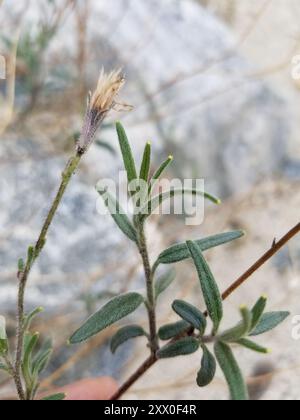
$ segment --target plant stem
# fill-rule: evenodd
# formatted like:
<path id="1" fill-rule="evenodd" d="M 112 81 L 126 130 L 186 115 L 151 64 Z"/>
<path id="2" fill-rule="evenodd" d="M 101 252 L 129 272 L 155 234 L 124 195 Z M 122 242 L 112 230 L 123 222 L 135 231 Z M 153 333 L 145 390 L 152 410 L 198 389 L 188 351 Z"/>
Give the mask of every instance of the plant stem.
<path id="1" fill-rule="evenodd" d="M 149 322 L 150 334 L 150 341 L 151 355 L 154 356 L 159 348 L 158 343 L 157 331 L 156 318 L 156 312 L 155 308 L 156 306 L 154 290 L 153 277 L 153 272 L 151 267 L 147 245 L 146 235 L 145 237 L 144 223 L 137 223 L 138 239 L 138 243 L 139 249 L 142 259 L 145 273 L 147 293 L 147 306 Z"/>
<path id="2" fill-rule="evenodd" d="M 278 242 L 274 241 L 271 248 L 257 261 L 239 278 L 224 292 L 222 296 L 225 301 L 231 294 L 245 283 L 248 279 L 250 277 L 257 271 L 267 262 L 279 251 L 293 238 L 300 233 L 300 223 L 299 223 L 294 227 L 285 235 Z"/>
<path id="3" fill-rule="evenodd" d="M 62 175 L 61 184 L 51 207 L 45 221 L 40 234 L 33 251 L 33 258 L 27 257 L 25 268 L 23 271 L 18 273 L 19 286 L 18 291 L 17 318 L 17 338 L 16 353 L 14 367 L 14 373 L 13 375 L 18 395 L 20 400 L 26 400 L 26 395 L 23 388 L 21 373 L 22 356 L 24 339 L 24 334 L 25 332 L 23 326 L 25 312 L 24 311 L 24 301 L 27 282 L 34 262 L 39 256 L 45 245 L 49 229 L 71 179 L 80 162 L 82 155 L 76 153 L 69 161 Z"/>
<path id="4" fill-rule="evenodd" d="M 151 355 L 137 370 L 119 389 L 111 398 L 111 400 L 117 400 L 121 398 L 131 387 L 137 380 L 141 377 L 156 363 L 157 359 L 155 355 Z"/>
<path id="5" fill-rule="evenodd" d="M 292 239 L 300 233 L 300 223 L 299 223 L 293 228 L 277 242 L 273 243 L 271 248 L 261 257 L 240 277 L 224 292 L 222 296 L 223 300 L 225 300 L 247 281 L 250 277 L 266 263 Z M 111 400 L 117 400 L 121 398 L 129 388 L 137 382 L 158 360 L 158 359 L 155 353 L 152 357 L 147 359 L 137 370 L 111 398 Z M 191 335 L 195 332 L 192 327 L 186 334 Z M 207 316 L 207 312 L 204 314 Z"/>

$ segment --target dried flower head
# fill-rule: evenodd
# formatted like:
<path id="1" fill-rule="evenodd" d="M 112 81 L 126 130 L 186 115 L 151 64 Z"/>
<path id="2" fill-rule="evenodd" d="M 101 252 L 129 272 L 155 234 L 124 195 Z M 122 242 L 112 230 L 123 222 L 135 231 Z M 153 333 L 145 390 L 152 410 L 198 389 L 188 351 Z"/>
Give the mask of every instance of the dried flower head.
<path id="1" fill-rule="evenodd" d="M 89 93 L 87 108 L 82 132 L 77 144 L 77 152 L 82 155 L 87 151 L 93 140 L 97 130 L 111 109 L 115 108 L 117 104 L 116 99 L 118 94 L 126 82 L 121 70 L 113 71 L 107 74 L 106 74 L 102 68 L 96 89 L 93 94 Z"/>

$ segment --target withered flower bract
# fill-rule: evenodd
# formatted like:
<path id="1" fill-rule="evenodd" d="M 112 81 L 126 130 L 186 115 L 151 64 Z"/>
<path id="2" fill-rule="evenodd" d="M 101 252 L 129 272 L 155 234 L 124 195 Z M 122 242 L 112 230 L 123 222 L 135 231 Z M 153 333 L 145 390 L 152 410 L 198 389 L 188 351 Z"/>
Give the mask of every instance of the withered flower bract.
<path id="1" fill-rule="evenodd" d="M 81 135 L 77 143 L 77 153 L 82 155 L 86 152 L 93 141 L 97 130 L 109 112 L 117 104 L 115 100 L 118 94 L 125 83 L 125 79 L 120 69 L 106 74 L 102 68 L 96 90 L 92 93 L 89 94 L 86 113 L 83 127 Z"/>

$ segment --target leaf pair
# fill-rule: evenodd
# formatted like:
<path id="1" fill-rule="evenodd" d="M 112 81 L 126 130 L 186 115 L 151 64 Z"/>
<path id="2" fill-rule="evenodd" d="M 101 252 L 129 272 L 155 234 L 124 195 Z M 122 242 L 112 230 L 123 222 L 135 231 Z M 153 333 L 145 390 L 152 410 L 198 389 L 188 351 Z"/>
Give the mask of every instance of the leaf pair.
<path id="1" fill-rule="evenodd" d="M 242 317 L 242 321 L 234 327 L 226 331 L 218 337 L 218 341 L 215 345 L 215 354 L 229 386 L 231 396 L 233 400 L 244 400 L 248 399 L 248 392 L 241 371 L 230 347 L 229 343 L 235 343 L 250 350 L 260 353 L 265 354 L 269 353 L 269 350 L 252 341 L 247 338 L 249 336 L 256 336 L 262 334 L 275 328 L 289 316 L 289 312 L 282 312 L 264 313 L 267 302 L 267 298 L 263 296 L 257 302 L 251 312 L 244 306 L 240 309 Z"/>
<path id="2" fill-rule="evenodd" d="M 252 337 L 260 335 L 272 330 L 280 324 L 290 315 L 289 312 L 278 312 L 264 313 L 268 299 L 263 295 L 257 302 L 250 312 L 247 307 L 243 306 L 240 309 L 242 320 L 237 325 L 221 334 L 219 338 L 221 341 L 229 343 L 238 343 L 252 350 L 257 349 L 258 352 L 263 353 L 268 353 L 268 350 L 263 348 L 247 339 L 246 341 L 246 337 Z"/>

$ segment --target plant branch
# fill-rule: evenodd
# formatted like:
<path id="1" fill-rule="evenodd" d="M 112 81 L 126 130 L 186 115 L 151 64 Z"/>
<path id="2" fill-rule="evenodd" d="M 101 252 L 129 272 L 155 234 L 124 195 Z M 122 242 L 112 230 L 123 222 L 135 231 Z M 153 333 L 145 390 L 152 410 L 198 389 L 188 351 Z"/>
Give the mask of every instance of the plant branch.
<path id="1" fill-rule="evenodd" d="M 300 233 L 300 223 L 299 223 L 293 228 L 277 242 L 274 241 L 271 248 L 261 257 L 241 276 L 224 292 L 222 296 L 223 300 L 225 300 L 230 296 L 240 287 L 258 270 L 267 262 L 278 252 L 291 240 Z M 139 380 L 158 360 L 157 355 L 153 355 L 145 361 L 137 370 L 120 388 L 111 398 L 111 400 L 117 400 L 121 398 L 129 388 Z M 195 331 L 191 328 L 186 334 L 192 335 Z M 207 316 L 207 312 L 204 314 Z"/>
<path id="2" fill-rule="evenodd" d="M 25 313 L 24 308 L 25 291 L 29 276 L 33 265 L 45 246 L 48 232 L 69 183 L 80 162 L 82 155 L 76 153 L 69 161 L 62 175 L 61 184 L 51 207 L 45 221 L 38 239 L 31 255 L 28 255 L 25 267 L 22 271 L 18 273 L 19 286 L 18 291 L 17 318 L 17 339 L 16 352 L 13 375 L 18 395 L 20 400 L 25 400 L 26 398 L 21 377 L 22 351 L 23 353 L 24 333 L 25 333 L 23 325 Z"/>
<path id="3" fill-rule="evenodd" d="M 138 242 L 139 249 L 143 262 L 144 269 L 145 273 L 147 293 L 147 305 L 149 322 L 150 334 L 150 341 L 151 353 L 154 357 L 159 347 L 158 344 L 156 319 L 154 287 L 153 282 L 153 273 L 150 262 L 145 233 L 144 229 L 144 225 L 142 222 L 137 225 L 139 244 Z"/>
<path id="4" fill-rule="evenodd" d="M 111 398 L 112 402 L 114 400 L 119 400 L 131 387 L 133 385 L 157 362 L 157 358 L 155 355 L 151 355 L 136 371 L 119 389 Z"/>
<path id="5" fill-rule="evenodd" d="M 300 233 L 300 223 L 299 223 L 294 227 L 285 235 L 281 238 L 278 242 L 274 241 L 271 248 L 260 258 L 256 262 L 239 278 L 225 291 L 222 296 L 223 300 L 225 300 L 236 290 L 240 287 L 257 271 L 267 262 L 278 252 L 291 240 Z"/>

